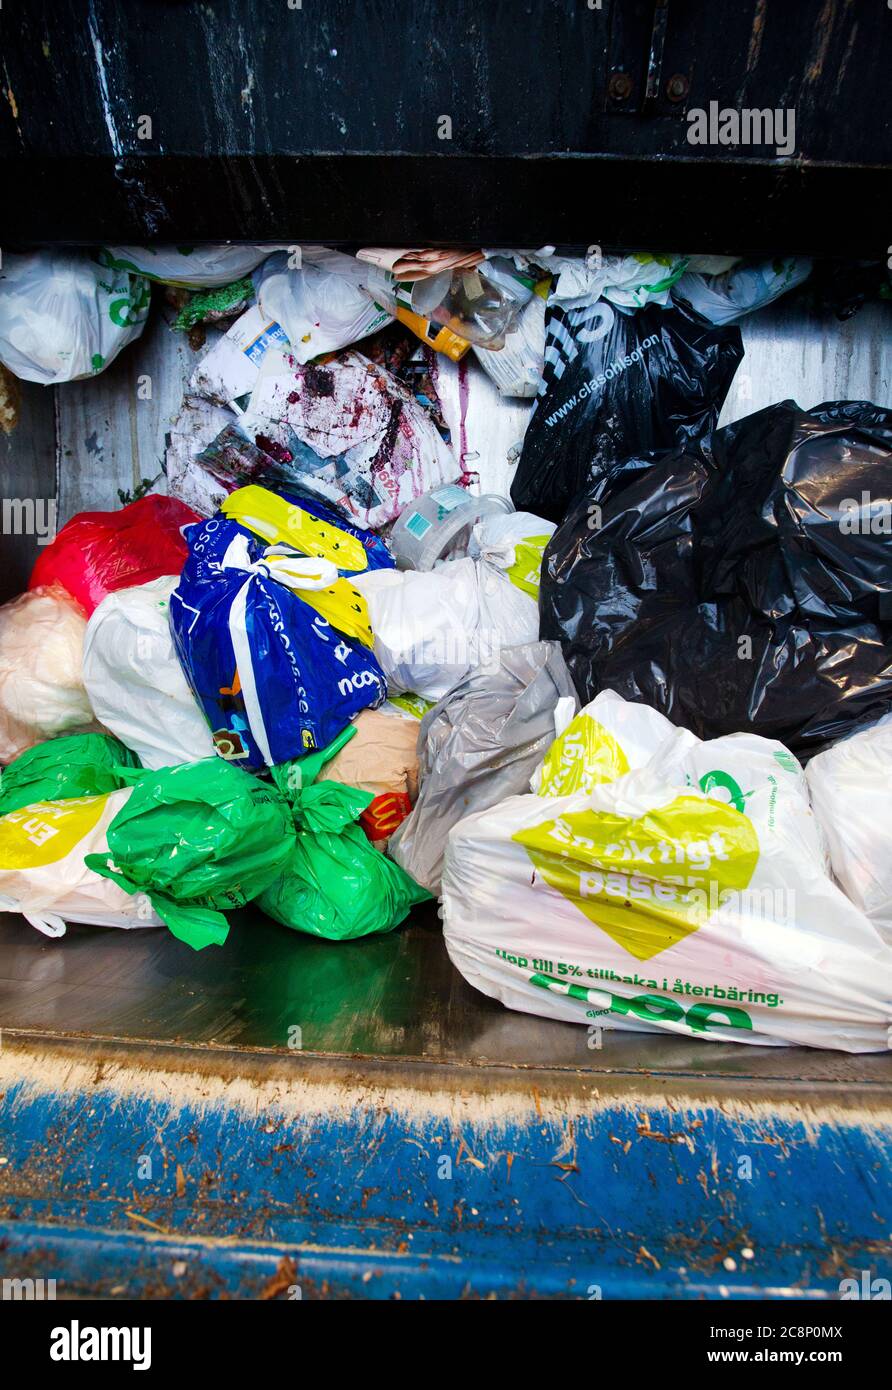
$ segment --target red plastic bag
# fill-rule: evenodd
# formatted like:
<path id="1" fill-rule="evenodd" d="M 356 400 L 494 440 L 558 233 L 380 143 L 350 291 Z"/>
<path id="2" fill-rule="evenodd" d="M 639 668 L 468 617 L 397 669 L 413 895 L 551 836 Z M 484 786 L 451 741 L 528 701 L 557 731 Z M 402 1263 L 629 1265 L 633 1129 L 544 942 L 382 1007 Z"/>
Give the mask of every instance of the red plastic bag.
<path id="1" fill-rule="evenodd" d="M 29 582 L 29 589 L 58 582 L 81 604 L 89 616 L 106 595 L 120 589 L 143 584 L 165 575 L 179 575 L 189 550 L 180 533 L 180 528 L 199 520 L 198 515 L 177 499 L 151 493 L 115 512 L 80 512 L 68 522 L 38 558 Z"/>

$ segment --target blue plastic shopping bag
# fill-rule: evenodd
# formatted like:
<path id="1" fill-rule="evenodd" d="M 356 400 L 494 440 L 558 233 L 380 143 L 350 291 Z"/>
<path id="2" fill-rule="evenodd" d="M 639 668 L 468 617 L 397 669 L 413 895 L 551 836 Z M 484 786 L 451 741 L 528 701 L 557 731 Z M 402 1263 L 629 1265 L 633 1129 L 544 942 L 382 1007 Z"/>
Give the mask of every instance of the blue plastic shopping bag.
<path id="1" fill-rule="evenodd" d="M 271 546 L 219 514 L 187 530 L 190 554 L 168 606 L 173 638 L 184 673 L 209 722 L 217 754 L 241 767 L 258 770 L 326 746 L 360 710 L 381 704 L 386 695 L 385 679 L 371 649 L 371 633 L 363 600 L 328 562 L 290 555 L 283 546 Z"/>

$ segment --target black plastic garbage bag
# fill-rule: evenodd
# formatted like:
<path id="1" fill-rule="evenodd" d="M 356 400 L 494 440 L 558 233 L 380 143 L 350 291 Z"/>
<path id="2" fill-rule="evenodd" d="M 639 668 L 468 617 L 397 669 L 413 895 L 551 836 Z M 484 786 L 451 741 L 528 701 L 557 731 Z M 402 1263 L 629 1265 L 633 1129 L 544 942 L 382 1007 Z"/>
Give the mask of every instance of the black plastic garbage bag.
<path id="1" fill-rule="evenodd" d="M 744 352 L 737 326 L 716 327 L 678 307 L 649 306 L 625 315 L 603 299 L 579 308 L 548 307 L 543 384 L 524 439 L 523 449 L 511 490 L 514 506 L 560 523 L 577 494 L 628 455 L 694 444 L 713 430 L 732 379 Z"/>
<path id="2" fill-rule="evenodd" d="M 541 637 L 558 638 L 583 703 L 605 688 L 650 704 L 703 738 L 747 730 L 779 739 L 806 754 L 889 711 L 892 696 L 892 411 L 867 403 L 835 401 L 805 412 L 788 400 L 718 430 L 701 447 L 661 456 L 631 458 L 580 496 L 545 550 L 540 593 Z"/>

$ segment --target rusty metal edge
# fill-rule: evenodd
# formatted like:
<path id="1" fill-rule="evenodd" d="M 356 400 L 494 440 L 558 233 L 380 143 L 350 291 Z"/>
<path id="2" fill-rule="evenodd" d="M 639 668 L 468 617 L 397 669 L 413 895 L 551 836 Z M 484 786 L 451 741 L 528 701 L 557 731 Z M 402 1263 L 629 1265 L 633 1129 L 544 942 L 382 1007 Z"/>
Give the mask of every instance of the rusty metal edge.
<path id="1" fill-rule="evenodd" d="M 820 1120 L 860 1123 L 867 1113 L 880 1127 L 892 1126 L 892 1083 L 712 1075 L 696 1072 L 591 1071 L 568 1068 L 385 1058 L 302 1052 L 290 1056 L 270 1050 L 63 1036 L 3 1029 L 3 1055 L 18 1054 L 47 1063 L 76 1063 L 93 1067 L 95 1084 L 109 1083 L 118 1069 L 149 1074 L 187 1077 L 192 1081 L 239 1082 L 267 1087 L 289 1083 L 343 1088 L 356 1093 L 367 1087 L 379 1094 L 392 1090 L 412 1091 L 421 1103 L 426 1095 L 460 1094 L 471 1100 L 497 1096 L 522 1104 L 535 1103 L 621 1105 L 647 1099 L 671 1106 L 800 1106 Z"/>

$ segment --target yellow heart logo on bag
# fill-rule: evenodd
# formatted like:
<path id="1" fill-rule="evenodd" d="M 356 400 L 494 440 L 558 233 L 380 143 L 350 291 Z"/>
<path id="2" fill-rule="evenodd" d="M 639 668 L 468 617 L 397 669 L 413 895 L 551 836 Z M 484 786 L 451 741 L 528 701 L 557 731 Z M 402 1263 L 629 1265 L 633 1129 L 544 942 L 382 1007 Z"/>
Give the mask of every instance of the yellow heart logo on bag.
<path id="1" fill-rule="evenodd" d="M 538 791 L 539 796 L 562 796 L 580 792 L 587 792 L 600 783 L 615 781 L 631 769 L 624 751 L 616 739 L 602 724 L 587 713 L 582 712 L 574 717 L 561 736 L 554 740 L 543 761 L 541 779 Z"/>
<path id="2" fill-rule="evenodd" d="M 734 894 L 747 889 L 759 858 L 759 842 L 750 820 L 734 807 L 713 799 L 684 795 L 635 819 L 591 810 L 568 813 L 517 833 L 512 838 L 523 846 L 544 881 L 571 901 L 590 920 L 639 961 L 650 959 L 700 928 Z"/>

